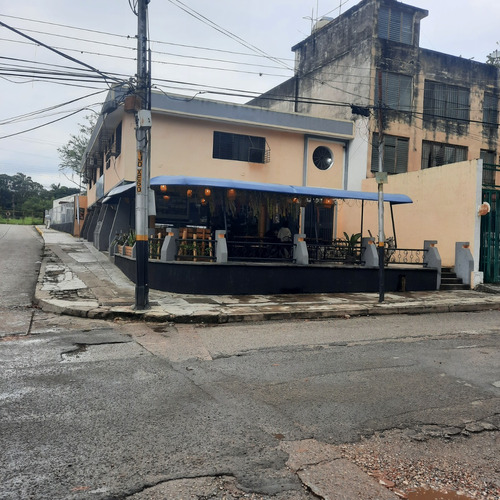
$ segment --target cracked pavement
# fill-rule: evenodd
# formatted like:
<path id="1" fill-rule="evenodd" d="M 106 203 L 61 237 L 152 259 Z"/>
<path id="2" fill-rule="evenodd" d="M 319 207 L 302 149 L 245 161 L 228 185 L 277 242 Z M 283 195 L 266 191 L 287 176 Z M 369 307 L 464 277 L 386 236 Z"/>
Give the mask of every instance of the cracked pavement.
<path id="1" fill-rule="evenodd" d="M 468 438 L 467 454 L 479 459 L 485 448 L 474 448 L 479 436 L 498 436 L 500 421 L 497 360 L 499 311 L 485 313 L 352 319 L 309 322 L 282 322 L 245 325 L 206 326 L 138 323 L 118 320 L 113 322 L 54 316 L 36 311 L 29 335 L 7 337 L 0 343 L 1 383 L 1 469 L 0 496 L 6 499 L 35 498 L 230 499 L 244 498 L 286 500 L 321 498 L 393 498 L 406 485 L 397 483 L 393 464 L 382 474 L 392 489 L 386 487 L 363 466 L 369 456 L 342 447 L 373 444 L 384 434 L 387 440 L 375 447 L 381 457 L 384 449 L 402 462 L 406 450 L 419 445 L 425 451 L 433 443 L 456 443 Z M 495 453 L 484 473 L 492 485 L 498 476 L 499 439 L 493 439 Z M 432 447 L 436 456 L 442 445 Z M 421 334 L 432 327 L 433 335 Z"/>
<path id="2" fill-rule="evenodd" d="M 500 312 L 367 316 L 318 321 L 301 320 L 214 325 L 110 321 L 48 314 L 30 306 L 41 256 L 41 241 L 32 228 L 19 228 L 9 243 L 0 229 L 1 268 L 6 276 L 0 298 L 0 498 L 5 499 L 211 499 L 228 500 L 243 498 L 270 500 L 404 498 L 412 487 L 427 486 L 459 490 L 472 498 L 498 499 L 499 473 L 500 380 L 498 339 Z M 84 265 L 78 272 L 89 284 L 86 293 L 95 292 L 96 300 L 114 302 L 113 293 L 96 281 L 97 269 L 107 269 L 104 262 L 88 273 Z M 70 246 L 56 259 L 59 266 L 80 248 Z M 54 288 L 52 292 L 65 294 L 64 285 Z M 59 276 L 67 277 L 66 269 L 58 269 Z M 76 255 L 78 262 L 85 261 L 85 255 Z M 16 251 L 23 241 L 23 252 Z"/>

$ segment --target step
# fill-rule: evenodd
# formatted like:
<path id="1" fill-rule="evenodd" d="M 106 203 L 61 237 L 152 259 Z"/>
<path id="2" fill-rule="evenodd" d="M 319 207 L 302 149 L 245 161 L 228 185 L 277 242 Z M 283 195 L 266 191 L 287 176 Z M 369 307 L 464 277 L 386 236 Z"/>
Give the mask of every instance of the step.
<path id="1" fill-rule="evenodd" d="M 444 284 L 452 284 L 456 283 L 461 284 L 462 282 L 462 280 L 455 276 L 453 277 L 444 276 L 446 277 L 441 276 L 441 283 Z"/>
<path id="2" fill-rule="evenodd" d="M 470 290 L 470 286 L 462 283 L 444 284 L 442 283 L 440 287 L 441 292 L 442 291 L 461 290 Z"/>

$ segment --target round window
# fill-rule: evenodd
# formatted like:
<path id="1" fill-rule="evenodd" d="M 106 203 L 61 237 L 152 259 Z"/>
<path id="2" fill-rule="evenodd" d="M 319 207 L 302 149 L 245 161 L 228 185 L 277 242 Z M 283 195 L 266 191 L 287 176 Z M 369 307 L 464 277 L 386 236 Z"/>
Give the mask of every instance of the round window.
<path id="1" fill-rule="evenodd" d="M 327 170 L 333 165 L 334 161 L 333 155 L 332 151 L 328 148 L 323 146 L 319 146 L 314 150 L 312 158 L 313 158 L 313 162 L 316 167 L 321 170 Z"/>

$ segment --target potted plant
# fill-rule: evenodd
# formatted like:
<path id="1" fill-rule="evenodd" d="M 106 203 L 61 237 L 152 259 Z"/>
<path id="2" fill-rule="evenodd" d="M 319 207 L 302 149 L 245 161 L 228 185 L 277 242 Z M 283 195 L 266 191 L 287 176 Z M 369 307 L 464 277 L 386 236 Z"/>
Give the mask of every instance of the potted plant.
<path id="1" fill-rule="evenodd" d="M 124 247 L 124 255 L 128 256 L 129 257 L 133 257 L 133 248 L 135 244 L 136 240 L 136 235 L 135 231 L 131 229 L 127 235 L 126 234 L 126 239 Z"/>
<path id="2" fill-rule="evenodd" d="M 345 231 L 344 234 L 344 241 L 346 244 L 346 263 L 352 263 L 356 262 L 357 258 L 357 245 L 361 237 L 361 233 L 353 233 L 352 235 L 348 235 Z"/>

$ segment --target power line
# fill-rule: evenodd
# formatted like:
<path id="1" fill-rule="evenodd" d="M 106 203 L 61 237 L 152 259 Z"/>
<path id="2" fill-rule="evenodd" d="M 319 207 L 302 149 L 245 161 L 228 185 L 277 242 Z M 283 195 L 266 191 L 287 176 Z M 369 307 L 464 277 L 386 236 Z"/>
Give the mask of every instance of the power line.
<path id="1" fill-rule="evenodd" d="M 130 40 L 131 39 L 135 39 L 135 36 L 125 35 L 86 28 L 83 28 L 65 24 L 56 23 L 34 19 L 27 18 L 16 16 L 3 15 L 3 17 L 11 18 L 35 23 L 44 24 L 92 33 L 95 33 L 118 38 Z M 255 57 L 268 58 L 269 56 L 264 54 L 248 53 L 241 52 L 222 49 L 212 48 L 204 46 L 191 45 L 150 39 L 150 43 L 155 44 L 167 45 L 198 50 L 210 51 L 250 57 Z M 273 59 L 279 59 L 285 61 L 289 61 L 293 62 L 293 59 L 286 59 L 273 57 Z M 40 32 L 49 35 L 55 35 L 54 33 L 46 32 Z M 65 35 L 57 35 L 63 37 Z"/>
<path id="2" fill-rule="evenodd" d="M 56 119 L 37 126 L 18 132 L 10 134 L 4 136 L 0 136 L 0 139 L 4 139 L 12 137 L 36 130 L 41 128 L 52 124 L 72 116 L 88 108 L 84 107 L 70 113 L 62 117 Z"/>
<path id="3" fill-rule="evenodd" d="M 55 53 L 60 56 L 65 58 L 75 63 L 83 66 L 100 75 L 105 81 L 109 78 L 119 82 L 121 81 L 111 78 L 96 68 L 70 56 L 38 40 L 12 27 L 1 21 L 0 20 L 0 25 L 25 38 Z"/>
<path id="4" fill-rule="evenodd" d="M 72 104 L 76 102 L 102 93 L 107 90 L 99 90 L 101 91 L 91 93 L 84 96 L 67 101 L 62 103 L 38 110 L 8 118 L 0 121 L 0 125 L 5 125 L 15 123 L 20 121 L 24 121 L 25 119 L 32 118 L 37 115 L 42 113 L 49 112 L 67 105 Z"/>
<path id="5" fill-rule="evenodd" d="M 217 24 L 195 10 L 189 7 L 180 0 L 168 0 L 168 1 L 196 19 L 211 27 L 217 31 L 249 49 L 253 52 L 256 52 L 277 63 L 284 67 L 284 68 L 292 70 L 289 66 L 279 59 L 271 56 L 257 47 L 247 42 L 242 38 Z"/>

